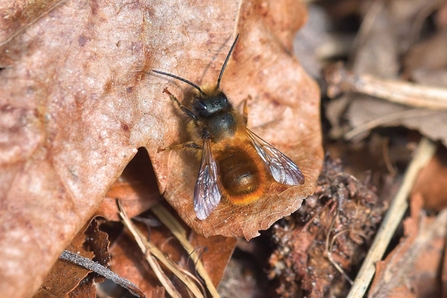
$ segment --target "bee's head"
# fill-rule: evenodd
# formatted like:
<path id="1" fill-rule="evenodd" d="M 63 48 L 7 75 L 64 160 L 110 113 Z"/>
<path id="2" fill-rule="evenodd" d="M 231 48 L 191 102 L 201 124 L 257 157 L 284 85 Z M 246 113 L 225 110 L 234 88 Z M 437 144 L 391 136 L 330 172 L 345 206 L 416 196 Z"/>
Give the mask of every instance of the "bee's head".
<path id="1" fill-rule="evenodd" d="M 225 93 L 218 88 L 214 88 L 211 92 L 197 93 L 194 97 L 193 104 L 193 108 L 197 115 L 202 118 L 206 118 L 218 112 L 223 111 L 227 111 L 231 109 L 233 105 L 229 101 Z"/>
<path id="2" fill-rule="evenodd" d="M 232 108 L 232 106 L 224 92 L 220 88 L 220 83 L 226 67 L 228 61 L 234 49 L 238 39 L 240 35 L 237 35 L 233 43 L 221 69 L 217 82 L 217 84 L 210 88 L 206 87 L 202 88 L 199 86 L 181 77 L 168 73 L 156 70 L 151 70 L 156 73 L 174 78 L 188 84 L 196 89 L 196 93 L 194 97 L 193 104 L 194 111 L 198 114 L 199 117 L 206 118 L 220 111 L 225 112 Z"/>

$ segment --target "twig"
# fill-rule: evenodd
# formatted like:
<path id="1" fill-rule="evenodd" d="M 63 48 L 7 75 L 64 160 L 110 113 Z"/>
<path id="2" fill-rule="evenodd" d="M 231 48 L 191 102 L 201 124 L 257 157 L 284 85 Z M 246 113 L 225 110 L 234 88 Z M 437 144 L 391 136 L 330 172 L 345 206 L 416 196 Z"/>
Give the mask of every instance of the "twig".
<path id="1" fill-rule="evenodd" d="M 447 109 L 447 89 L 420 85 L 406 82 L 386 80 L 380 79 L 371 75 L 356 75 L 349 72 L 339 63 L 330 67 L 325 70 L 325 78 L 329 85 L 327 93 L 329 97 L 334 97 L 343 92 L 355 92 L 365 94 L 383 99 L 392 102 L 414 107 L 441 110 Z"/>
<path id="2" fill-rule="evenodd" d="M 372 129 L 381 125 L 389 124 L 396 121 L 408 118 L 417 117 L 421 117 L 436 113 L 436 111 L 431 110 L 411 109 L 410 110 L 395 112 L 397 113 L 388 114 L 381 117 L 376 118 L 370 121 L 357 126 L 351 130 L 344 134 L 344 140 L 351 140 L 363 132 L 368 131 Z"/>
<path id="3" fill-rule="evenodd" d="M 375 272 L 375 264 L 382 259 L 384 253 L 388 245 L 408 206 L 407 198 L 410 192 L 420 170 L 429 162 L 436 150 L 436 145 L 428 139 L 422 138 L 417 149 L 417 151 L 404 176 L 403 182 L 390 207 L 385 217 L 359 272 L 349 293 L 348 298 L 363 297 L 368 287 Z"/>
<path id="4" fill-rule="evenodd" d="M 202 263 L 195 249 L 188 240 L 186 231 L 178 221 L 160 204 L 156 205 L 151 210 L 158 218 L 173 234 L 176 237 L 187 252 L 192 260 L 196 265 L 196 269 L 197 271 L 204 281 L 212 297 L 220 297 L 212 281 Z"/>
<path id="5" fill-rule="evenodd" d="M 138 288 L 138 287 L 129 281 L 121 277 L 109 269 L 96 262 L 77 254 L 67 250 L 64 250 L 59 258 L 73 263 L 80 266 L 90 270 L 106 278 L 111 280 L 115 283 L 129 290 L 134 296 L 141 297 L 146 297 Z"/>

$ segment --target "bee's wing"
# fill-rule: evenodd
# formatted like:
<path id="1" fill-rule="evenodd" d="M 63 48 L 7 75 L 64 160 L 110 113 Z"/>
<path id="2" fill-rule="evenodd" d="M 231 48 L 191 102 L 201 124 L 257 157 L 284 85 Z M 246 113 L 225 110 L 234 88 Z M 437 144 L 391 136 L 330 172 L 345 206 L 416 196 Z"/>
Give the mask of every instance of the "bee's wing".
<path id="1" fill-rule="evenodd" d="M 257 152 L 261 158 L 267 166 L 269 171 L 273 177 L 275 181 L 276 181 L 282 184 L 291 185 L 297 185 L 304 184 L 305 179 L 301 171 L 295 163 L 289 158 L 284 154 L 274 147 L 262 139 L 250 130 L 247 128 L 246 130 L 248 135 L 254 146 Z"/>
<path id="2" fill-rule="evenodd" d="M 200 169 L 194 191 L 194 209 L 198 218 L 201 220 L 205 220 L 215 208 L 216 208 L 220 201 L 222 196 L 218 188 L 217 179 L 217 164 L 212 155 L 210 144 L 210 139 L 204 137 L 203 142 L 203 149 Z"/>

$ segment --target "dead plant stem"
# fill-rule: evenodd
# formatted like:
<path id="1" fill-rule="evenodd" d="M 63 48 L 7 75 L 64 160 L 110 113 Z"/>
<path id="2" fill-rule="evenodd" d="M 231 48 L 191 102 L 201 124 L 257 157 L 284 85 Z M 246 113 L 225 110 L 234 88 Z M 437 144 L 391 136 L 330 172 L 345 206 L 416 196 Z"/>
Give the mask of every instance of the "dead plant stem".
<path id="1" fill-rule="evenodd" d="M 420 170 L 429 162 L 436 150 L 436 145 L 427 138 L 422 138 L 418 146 L 417 151 L 404 176 L 403 182 L 390 207 L 385 217 L 359 272 L 349 293 L 348 298 L 363 297 L 375 273 L 375 264 L 382 259 L 384 253 L 397 227 L 401 221 L 404 214 L 408 207 L 407 198 L 410 192 Z"/>
<path id="2" fill-rule="evenodd" d="M 438 110 L 443 110 L 447 109 L 447 89 L 421 85 L 408 82 L 398 81 L 384 80 L 371 75 L 364 74 L 358 75 L 349 72 L 340 64 L 329 67 L 325 72 L 325 77 L 328 83 L 328 97 L 334 97 L 343 92 L 355 92 L 372 96 L 396 103 L 414 107 Z"/>

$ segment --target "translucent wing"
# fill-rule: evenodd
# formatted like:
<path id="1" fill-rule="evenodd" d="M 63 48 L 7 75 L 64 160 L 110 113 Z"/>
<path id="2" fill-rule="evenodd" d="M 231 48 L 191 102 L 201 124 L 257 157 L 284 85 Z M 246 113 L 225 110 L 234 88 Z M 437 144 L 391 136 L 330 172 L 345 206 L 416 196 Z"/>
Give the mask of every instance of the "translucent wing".
<path id="1" fill-rule="evenodd" d="M 272 176 L 273 176 L 274 180 L 282 184 L 291 185 L 297 185 L 304 184 L 305 179 L 301 171 L 295 163 L 289 158 L 277 149 L 262 139 L 250 130 L 247 128 L 247 133 L 255 148 L 257 152 L 267 166 L 268 169 Z"/>
<path id="2" fill-rule="evenodd" d="M 220 201 L 222 196 L 218 188 L 217 179 L 217 164 L 213 157 L 210 145 L 210 140 L 207 138 L 203 138 L 203 150 L 200 168 L 194 191 L 194 209 L 198 219 L 205 220 L 215 208 L 216 208 Z"/>

